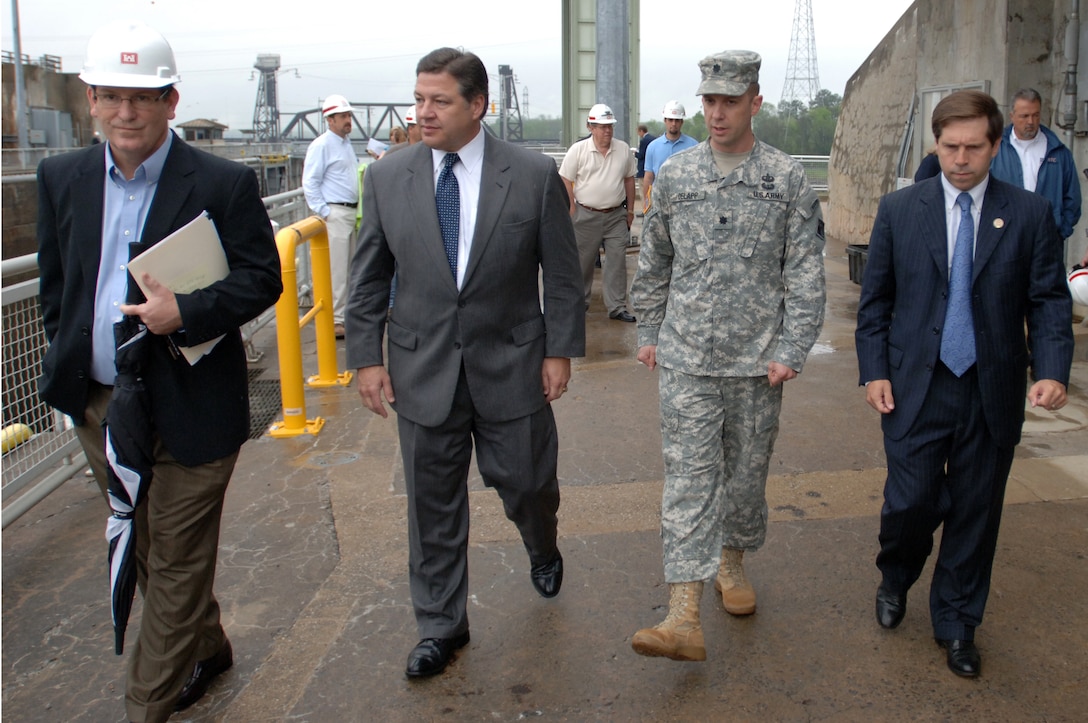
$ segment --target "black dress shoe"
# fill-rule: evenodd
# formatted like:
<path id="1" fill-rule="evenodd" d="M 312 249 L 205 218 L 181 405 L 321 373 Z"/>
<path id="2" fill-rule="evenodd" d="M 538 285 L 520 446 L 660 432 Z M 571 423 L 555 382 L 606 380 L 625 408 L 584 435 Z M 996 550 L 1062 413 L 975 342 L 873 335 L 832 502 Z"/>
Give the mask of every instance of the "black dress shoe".
<path id="1" fill-rule="evenodd" d="M 556 552 L 556 557 L 549 562 L 531 566 L 531 580 L 534 587 L 540 595 L 546 598 L 553 598 L 559 593 L 563 579 L 563 563 L 561 555 Z"/>
<path id="2" fill-rule="evenodd" d="M 411 678 L 432 676 L 441 673 L 451 661 L 455 651 L 465 646 L 470 640 L 469 632 L 467 631 L 460 635 L 452 638 L 433 638 L 423 639 L 417 644 L 408 657 L 406 669 L 406 675 Z"/>
<path id="3" fill-rule="evenodd" d="M 609 314 L 610 319 L 626 322 L 635 322 L 636 318 L 626 310 L 622 309 Z"/>
<path id="4" fill-rule="evenodd" d="M 950 640 L 936 639 L 937 644 L 947 652 L 947 665 L 952 672 L 961 677 L 974 678 L 979 676 L 981 663 L 979 651 L 972 640 Z"/>
<path id="5" fill-rule="evenodd" d="M 897 595 L 890 592 L 882 584 L 877 591 L 875 607 L 877 620 L 881 627 L 887 629 L 894 629 L 900 624 L 905 614 L 907 597 L 905 593 L 901 595 Z"/>
<path id="6" fill-rule="evenodd" d="M 232 647 L 229 640 L 225 640 L 224 644 L 216 654 L 209 658 L 197 662 L 191 675 L 182 690 L 175 707 L 175 711 L 182 711 L 197 702 L 206 692 L 212 680 L 233 666 Z"/>

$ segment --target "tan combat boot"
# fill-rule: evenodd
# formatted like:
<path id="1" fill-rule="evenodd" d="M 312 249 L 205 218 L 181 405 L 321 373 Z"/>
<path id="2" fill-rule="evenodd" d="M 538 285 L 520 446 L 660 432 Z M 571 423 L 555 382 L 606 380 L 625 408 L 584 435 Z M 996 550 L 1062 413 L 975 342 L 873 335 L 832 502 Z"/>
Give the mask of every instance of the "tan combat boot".
<path id="1" fill-rule="evenodd" d="M 669 611 L 664 621 L 654 627 L 637 631 L 632 640 L 632 647 L 639 654 L 649 656 L 661 656 L 680 661 L 705 661 L 706 655 L 703 635 L 699 619 L 699 605 L 704 583 L 698 582 L 674 583 L 669 584 L 670 594 Z"/>
<path id="2" fill-rule="evenodd" d="M 742 562 L 744 551 L 730 548 L 723 548 L 720 566 L 715 582 L 715 589 L 721 593 L 724 608 L 728 613 L 738 616 L 749 615 L 755 612 L 756 606 L 756 595 L 753 587 L 745 575 Z"/>

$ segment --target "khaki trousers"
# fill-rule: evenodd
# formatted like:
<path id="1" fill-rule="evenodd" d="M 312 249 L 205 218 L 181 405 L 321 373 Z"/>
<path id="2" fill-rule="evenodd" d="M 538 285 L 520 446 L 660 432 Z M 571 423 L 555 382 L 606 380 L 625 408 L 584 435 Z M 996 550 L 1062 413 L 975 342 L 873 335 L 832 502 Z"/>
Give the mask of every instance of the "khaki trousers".
<path id="1" fill-rule="evenodd" d="M 182 466 L 169 454 L 156 434 L 154 452 L 155 466 L 145 502 L 136 510 L 135 521 L 138 585 L 143 597 L 143 609 L 138 636 L 134 638 L 130 629 L 126 642 L 132 651 L 128 663 L 125 700 L 128 718 L 136 723 L 166 721 L 197 661 L 211 657 L 226 643 L 218 603 L 212 593 L 224 496 L 237 458 L 237 453 L 198 467 Z M 104 497 L 108 478 L 103 423 L 112 388 L 92 382 L 85 423 L 75 430 Z"/>
<path id="2" fill-rule="evenodd" d="M 585 302 L 587 310 L 590 302 L 595 263 L 602 240 L 605 247 L 605 256 L 602 263 L 602 299 L 609 314 L 626 311 L 627 291 L 626 251 L 630 236 L 630 231 L 626 223 L 626 209 L 622 208 L 606 213 L 592 211 L 576 204 L 576 212 L 572 219 L 578 248 L 584 286 Z"/>
<path id="3" fill-rule="evenodd" d="M 351 259 L 354 253 L 356 234 L 355 226 L 356 220 L 356 209 L 334 204 L 329 206 L 330 214 L 325 220 L 329 243 L 330 262 L 333 291 L 332 307 L 334 323 L 342 324 L 347 300 L 350 294 L 349 285 Z"/>

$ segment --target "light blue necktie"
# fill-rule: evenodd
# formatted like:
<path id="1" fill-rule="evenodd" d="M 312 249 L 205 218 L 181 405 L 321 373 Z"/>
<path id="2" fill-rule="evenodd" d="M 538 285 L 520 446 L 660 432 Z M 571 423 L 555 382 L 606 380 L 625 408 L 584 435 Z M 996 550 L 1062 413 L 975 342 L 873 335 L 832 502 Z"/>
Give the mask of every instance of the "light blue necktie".
<path id="1" fill-rule="evenodd" d="M 956 238 L 949 278 L 949 294 L 940 353 L 941 360 L 958 378 L 976 362 L 976 352 L 971 301 L 974 243 L 974 222 L 970 211 L 972 202 L 971 196 L 964 191 L 955 200 L 961 209 L 961 216 Z"/>
<path id="2" fill-rule="evenodd" d="M 453 172 L 453 166 L 460 159 L 457 153 L 448 153 L 443 159 L 443 168 L 439 176 L 436 188 L 436 205 L 441 232 L 448 261 L 456 282 L 460 223 L 459 214 L 459 185 L 456 177 Z"/>

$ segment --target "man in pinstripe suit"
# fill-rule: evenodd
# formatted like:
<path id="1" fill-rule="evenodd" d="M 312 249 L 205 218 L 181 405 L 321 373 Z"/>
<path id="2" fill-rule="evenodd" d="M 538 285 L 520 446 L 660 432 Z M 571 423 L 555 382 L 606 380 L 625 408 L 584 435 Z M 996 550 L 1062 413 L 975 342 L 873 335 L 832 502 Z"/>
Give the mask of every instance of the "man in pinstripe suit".
<path id="1" fill-rule="evenodd" d="M 946 652 L 949 669 L 962 677 L 977 677 L 981 659 L 973 638 L 986 604 L 1006 482 L 1024 419 L 1024 395 L 1032 406 L 1055 410 L 1064 406 L 1073 350 L 1070 298 L 1064 278 L 1056 227 L 1047 200 L 989 176 L 989 165 L 1000 144 L 1004 121 L 992 97 L 977 91 L 959 91 L 944 98 L 933 111 L 932 122 L 942 174 L 882 198 L 873 228 L 858 313 L 856 346 L 867 402 L 881 413 L 888 467 L 877 560 L 883 578 L 876 597 L 876 616 L 882 628 L 896 628 L 904 617 L 908 590 L 919 576 L 933 545 L 933 532 L 944 525 L 930 592 L 930 612 L 935 638 Z M 955 246 L 967 243 L 965 256 L 954 258 Z M 955 303 L 958 285 L 963 289 L 962 306 Z M 1028 367 L 1035 382 L 1026 390 Z M 961 319 L 946 313 L 960 307 Z"/>

